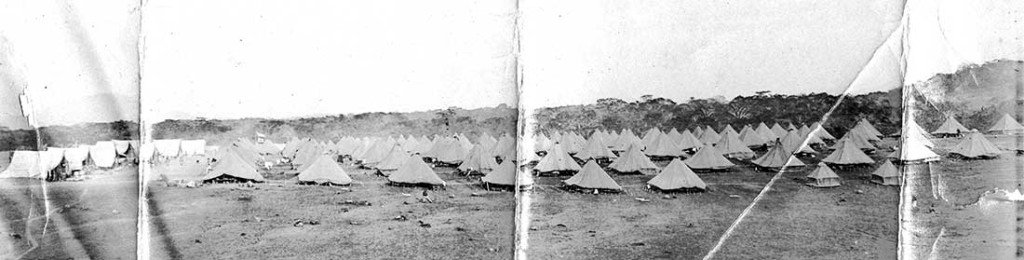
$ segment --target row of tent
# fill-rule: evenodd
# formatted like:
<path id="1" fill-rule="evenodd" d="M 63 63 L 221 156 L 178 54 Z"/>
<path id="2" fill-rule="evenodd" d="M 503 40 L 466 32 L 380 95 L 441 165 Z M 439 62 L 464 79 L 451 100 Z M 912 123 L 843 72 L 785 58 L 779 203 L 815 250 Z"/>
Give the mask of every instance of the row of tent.
<path id="1" fill-rule="evenodd" d="M 144 161 L 149 161 L 158 158 L 176 158 L 180 156 L 201 155 L 206 155 L 207 143 L 205 140 L 160 139 L 159 139 L 142 145 L 139 150 L 140 158 Z"/>
<path id="2" fill-rule="evenodd" d="M 84 170 L 88 165 L 103 169 L 107 169 L 115 167 L 119 161 L 131 161 L 136 159 L 139 142 L 134 140 L 112 140 L 98 142 L 93 145 L 81 145 L 74 147 L 48 147 L 43 151 L 14 151 L 10 153 L 9 163 L 0 174 L 0 178 L 31 178 L 57 180 L 62 179 L 75 172 Z"/>
<path id="3" fill-rule="evenodd" d="M 1009 114 L 1004 114 L 999 118 L 984 132 L 996 134 L 1019 134 L 1024 133 L 1024 125 L 1022 125 Z M 970 130 L 958 121 L 957 121 L 953 115 L 947 115 L 946 119 L 940 126 L 930 133 L 934 135 L 942 136 L 961 135 L 970 132 L 980 132 L 976 130 Z"/>

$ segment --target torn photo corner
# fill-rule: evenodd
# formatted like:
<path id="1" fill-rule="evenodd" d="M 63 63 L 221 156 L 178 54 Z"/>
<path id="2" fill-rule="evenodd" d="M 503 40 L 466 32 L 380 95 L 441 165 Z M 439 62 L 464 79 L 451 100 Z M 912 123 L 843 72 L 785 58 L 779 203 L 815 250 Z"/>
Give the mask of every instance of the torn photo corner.
<path id="1" fill-rule="evenodd" d="M 0 259 L 96 258 L 177 259 L 233 258 L 470 259 L 769 259 L 1003 259 L 1019 257 L 1020 156 L 1024 153 L 1024 53 L 1023 4 L 994 1 L 899 1 L 766 3 L 562 1 L 457 1 L 433 3 L 400 0 L 377 2 L 238 2 L 118 1 L 99 3 L 6 3 L 0 10 Z"/>

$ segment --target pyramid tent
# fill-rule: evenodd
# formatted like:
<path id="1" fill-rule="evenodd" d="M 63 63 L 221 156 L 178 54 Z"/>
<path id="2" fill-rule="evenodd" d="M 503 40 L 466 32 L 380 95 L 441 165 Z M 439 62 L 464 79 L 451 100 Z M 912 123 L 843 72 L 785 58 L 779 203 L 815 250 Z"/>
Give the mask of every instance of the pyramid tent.
<path id="1" fill-rule="evenodd" d="M 798 134 L 801 136 L 809 136 L 811 132 L 811 129 L 805 125 L 802 125 L 801 127 L 797 129 Z"/>
<path id="2" fill-rule="evenodd" d="M 314 162 L 315 159 L 324 154 L 323 150 L 315 145 L 309 144 L 304 146 L 300 149 L 296 155 L 294 160 L 292 160 L 292 164 L 300 165 L 300 170 L 306 166 Z M 250 156 L 247 160 L 252 158 Z M 375 162 L 373 163 L 379 162 L 379 160 Z M 241 154 L 241 152 L 238 153 Z"/>
<path id="3" fill-rule="evenodd" d="M 904 164 L 920 163 L 936 161 L 940 160 L 940 156 L 932 151 L 932 150 L 926 145 L 932 143 L 918 134 L 901 135 L 901 146 L 897 147 L 894 152 L 887 157 L 891 160 L 894 160 Z"/>
<path id="4" fill-rule="evenodd" d="M 507 136 L 502 136 L 494 146 L 490 154 L 503 160 L 515 160 L 516 146 L 515 140 Z"/>
<path id="5" fill-rule="evenodd" d="M 714 144 L 715 149 L 722 153 L 726 158 L 732 158 L 742 160 L 746 160 L 754 157 L 755 153 L 749 149 L 747 145 L 739 139 L 739 134 L 734 131 L 730 131 L 723 134 L 718 142 Z"/>
<path id="6" fill-rule="evenodd" d="M 173 158 L 178 156 L 181 151 L 181 146 L 180 148 L 181 140 L 179 139 L 166 139 L 164 140 L 154 140 L 153 143 L 155 150 L 155 154 L 160 156 Z"/>
<path id="7" fill-rule="evenodd" d="M 1024 126 L 1017 122 L 1013 117 L 1008 114 L 1003 114 L 1003 116 L 998 120 L 989 128 L 988 132 L 994 133 L 1005 134 L 1012 134 L 1024 132 Z"/>
<path id="8" fill-rule="evenodd" d="M 679 147 L 683 149 L 697 149 L 705 145 L 693 134 L 689 130 L 685 130 L 681 134 L 681 140 L 679 143 Z"/>
<path id="9" fill-rule="evenodd" d="M 642 139 L 642 142 L 644 145 L 649 147 L 654 141 L 662 135 L 665 135 L 659 129 L 655 128 L 651 128 L 646 132 L 645 133 Z"/>
<path id="10" fill-rule="evenodd" d="M 866 139 L 865 135 L 857 131 L 851 130 L 846 133 L 843 137 L 836 141 L 836 144 L 833 145 L 832 149 L 838 149 L 840 143 L 843 143 L 847 140 L 851 141 L 853 146 L 859 149 L 868 151 L 875 150 L 875 146 L 871 142 Z"/>
<path id="11" fill-rule="evenodd" d="M 787 132 L 780 124 L 776 122 L 770 129 L 774 135 L 775 136 L 778 138 L 784 137 Z"/>
<path id="12" fill-rule="evenodd" d="M 433 158 L 437 162 L 452 164 L 456 164 L 461 163 L 463 159 L 465 159 L 468 151 L 464 147 L 464 143 L 462 143 L 458 140 L 451 138 L 443 138 L 442 140 L 438 140 L 425 157 Z"/>
<path id="13" fill-rule="evenodd" d="M 488 174 L 481 178 L 482 182 L 493 185 L 513 186 L 517 186 L 517 169 L 514 163 L 510 162 L 503 162 Z M 518 186 L 528 186 L 532 185 L 532 179 L 527 177 L 518 182 Z"/>
<path id="14" fill-rule="evenodd" d="M 3 172 L 0 172 L 0 178 L 32 178 L 41 179 L 47 177 L 43 165 L 43 160 L 40 156 L 40 153 L 35 151 L 14 151 L 9 164 Z"/>
<path id="15" fill-rule="evenodd" d="M 336 163 L 332 159 L 325 155 L 320 155 L 308 166 L 298 174 L 297 178 L 300 183 L 306 183 L 310 182 L 318 184 L 349 185 L 353 181 L 344 170 Z"/>
<path id="16" fill-rule="evenodd" d="M 817 152 L 810 147 L 810 143 L 804 144 L 805 139 L 800 136 L 796 131 L 789 131 L 780 141 L 780 143 L 783 147 L 785 151 L 793 154 L 802 153 L 815 153 Z"/>
<path id="17" fill-rule="evenodd" d="M 866 164 L 871 164 L 875 162 L 860 150 L 856 146 L 851 139 L 843 138 L 837 144 L 836 150 L 824 159 L 822 161 L 830 164 L 841 165 Z"/>
<path id="18" fill-rule="evenodd" d="M 574 155 L 574 157 L 582 160 L 595 159 L 608 159 L 617 157 L 605 142 L 604 138 L 599 135 L 594 135 L 587 142 L 582 150 Z"/>
<path id="19" fill-rule="evenodd" d="M 455 137 L 459 144 L 463 149 L 461 150 L 466 151 L 467 151 L 472 148 L 474 144 L 469 140 L 469 138 L 464 135 L 460 133 Z"/>
<path id="20" fill-rule="evenodd" d="M 766 142 L 767 143 L 772 143 L 777 139 L 781 137 L 777 135 L 767 126 L 767 125 L 762 122 L 761 122 L 755 130 L 755 132 L 761 136 Z"/>
<path id="21" fill-rule="evenodd" d="M 378 163 L 373 167 L 376 169 L 382 171 L 391 171 L 396 170 L 404 164 L 407 159 L 410 155 L 399 146 L 394 146 L 390 152 Z M 384 174 L 385 176 L 388 174 Z"/>
<path id="22" fill-rule="evenodd" d="M 90 147 L 90 156 L 94 165 L 98 167 L 105 168 L 110 168 L 115 165 L 117 156 L 116 152 L 116 148 L 113 142 L 109 141 L 101 141 Z"/>
<path id="23" fill-rule="evenodd" d="M 564 181 L 565 185 L 572 187 L 587 189 L 616 190 L 622 190 L 621 186 L 616 183 L 595 161 L 591 160 L 577 173 L 570 178 Z"/>
<path id="24" fill-rule="evenodd" d="M 720 135 L 731 134 L 738 136 L 739 133 L 730 125 L 727 124 L 720 133 Z"/>
<path id="25" fill-rule="evenodd" d="M 819 163 L 817 168 L 812 173 L 807 176 L 811 181 L 808 185 L 815 187 L 835 187 L 840 186 L 840 177 L 828 166 L 824 163 Z"/>
<path id="26" fill-rule="evenodd" d="M 584 143 L 583 141 L 582 143 L 576 134 L 572 132 L 568 132 L 562 136 L 558 143 L 562 144 L 563 147 L 567 153 L 572 154 L 578 153 L 579 151 L 583 149 Z"/>
<path id="27" fill-rule="evenodd" d="M 854 128 L 860 128 L 865 131 L 865 133 L 876 137 L 883 136 L 883 134 L 878 130 L 865 118 L 861 118 L 857 124 Z"/>
<path id="28" fill-rule="evenodd" d="M 539 152 L 542 151 L 547 151 L 551 145 L 552 141 L 545 135 L 543 133 L 539 133 L 533 138 L 534 144 L 534 150 Z"/>
<path id="29" fill-rule="evenodd" d="M 386 139 L 379 139 L 367 147 L 361 155 L 357 156 L 357 159 L 359 159 L 363 165 L 371 165 L 376 164 L 382 161 L 388 154 L 397 144 L 393 141 L 389 141 Z M 299 155 L 303 154 L 301 149 L 298 155 L 296 155 L 296 161 L 298 161 Z M 304 149 L 308 149 L 305 147 L 301 148 Z"/>
<path id="30" fill-rule="evenodd" d="M 671 141 L 668 135 L 664 134 L 658 134 L 647 144 L 644 153 L 649 156 L 666 157 L 681 157 L 685 155 L 683 148 L 679 147 L 678 143 Z"/>
<path id="31" fill-rule="evenodd" d="M 616 151 L 624 151 L 630 147 L 636 146 L 642 149 L 644 148 L 642 140 L 633 134 L 633 132 L 626 128 L 620 135 L 613 150 Z"/>
<path id="32" fill-rule="evenodd" d="M 624 153 L 617 159 L 609 165 L 609 168 L 613 169 L 621 173 L 633 173 L 637 172 L 642 173 L 648 172 L 653 173 L 657 171 L 658 167 L 645 156 L 642 153 L 637 146 L 634 146 Z"/>
<path id="33" fill-rule="evenodd" d="M 699 137 L 704 132 L 703 128 L 699 127 L 695 127 L 692 133 L 695 135 L 693 136 Z"/>
<path id="34" fill-rule="evenodd" d="M 486 149 L 490 149 L 499 141 L 496 139 L 486 132 L 485 132 L 479 136 L 477 143 L 480 145 L 486 150 Z"/>
<path id="35" fill-rule="evenodd" d="M 741 130 L 739 134 L 739 138 L 743 143 L 749 147 L 753 147 L 760 146 L 767 144 L 768 142 L 750 126 L 746 126 Z"/>
<path id="36" fill-rule="evenodd" d="M 182 140 L 180 144 L 181 150 L 182 155 L 204 155 L 205 151 L 206 141 L 204 140 Z M 248 141 L 246 144 L 247 146 L 252 145 Z M 251 148 L 250 146 L 245 148 Z"/>
<path id="37" fill-rule="evenodd" d="M 777 143 L 766 153 L 760 157 L 752 161 L 752 163 L 760 167 L 770 169 L 777 169 L 785 167 L 801 166 L 805 166 L 805 164 L 797 158 L 793 157 L 791 153 L 786 150 L 783 145 Z"/>
<path id="38" fill-rule="evenodd" d="M 922 142 L 924 146 L 929 147 L 929 148 L 934 147 L 934 143 L 930 139 L 934 137 L 929 134 L 914 121 L 911 119 L 906 121 L 904 125 L 905 130 L 901 130 L 903 138 L 913 138 L 917 141 Z"/>
<path id="39" fill-rule="evenodd" d="M 683 140 L 683 136 L 682 135 L 676 128 L 672 128 L 669 132 L 665 134 L 668 140 L 677 144 L 681 144 Z"/>
<path id="40" fill-rule="evenodd" d="M 485 152 L 485 147 L 478 145 L 472 148 L 468 153 L 467 158 L 462 161 L 458 168 L 461 171 L 467 173 L 475 172 L 486 173 L 497 167 L 497 163 L 494 157 Z"/>
<path id="41" fill-rule="evenodd" d="M 546 172 L 565 171 L 576 171 L 580 170 L 579 164 L 569 155 L 562 149 L 561 145 L 555 144 L 546 156 L 544 156 L 534 168 L 534 170 L 542 173 Z"/>
<path id="42" fill-rule="evenodd" d="M 972 132 L 955 146 L 949 150 L 949 153 L 959 155 L 966 158 L 988 158 L 995 157 L 1002 153 L 1001 149 L 996 146 L 985 138 L 981 133 L 976 132 Z"/>
<path id="43" fill-rule="evenodd" d="M 814 122 L 809 128 L 811 133 L 817 137 L 823 140 L 835 140 L 836 138 L 830 133 L 821 126 L 820 123 Z"/>
<path id="44" fill-rule="evenodd" d="M 948 135 L 965 134 L 970 131 L 959 122 L 951 115 L 947 115 L 945 122 L 941 125 L 935 130 L 930 133 L 936 135 Z"/>
<path id="45" fill-rule="evenodd" d="M 871 181 L 877 184 L 884 185 L 900 185 L 901 181 L 901 176 L 897 168 L 889 161 L 885 160 L 872 174 Z"/>
<path id="46" fill-rule="evenodd" d="M 846 134 L 853 133 L 859 135 L 864 139 L 870 141 L 882 141 L 879 137 L 881 135 L 877 135 L 871 131 L 878 132 L 872 128 L 869 124 L 859 123 Z M 861 122 L 866 122 L 865 120 Z"/>
<path id="47" fill-rule="evenodd" d="M 425 163 L 421 157 L 417 155 L 414 155 L 409 157 L 403 165 L 396 171 L 388 176 L 388 180 L 393 183 L 409 184 L 416 185 L 422 184 L 431 185 L 439 185 L 444 186 L 446 183 Z"/>
<path id="48" fill-rule="evenodd" d="M 246 162 L 236 154 L 232 152 L 226 152 L 223 157 L 218 160 L 216 165 L 201 179 L 205 182 L 214 180 L 220 178 L 225 177 L 247 181 L 261 182 L 266 181 L 253 166 L 252 164 Z"/>
<path id="49" fill-rule="evenodd" d="M 701 134 L 698 138 L 701 142 L 702 145 L 711 145 L 715 143 L 719 140 L 721 139 L 721 135 L 720 135 L 713 129 L 709 126 L 708 126 Z"/>
<path id="50" fill-rule="evenodd" d="M 727 159 L 712 145 L 706 145 L 690 158 L 683 161 L 686 164 L 692 169 L 701 170 L 707 170 L 724 169 L 736 166 Z"/>
<path id="51" fill-rule="evenodd" d="M 647 182 L 650 188 L 651 186 L 663 191 L 667 191 L 685 189 L 695 189 L 706 190 L 707 186 L 691 169 L 678 159 L 673 159 L 659 174 Z"/>

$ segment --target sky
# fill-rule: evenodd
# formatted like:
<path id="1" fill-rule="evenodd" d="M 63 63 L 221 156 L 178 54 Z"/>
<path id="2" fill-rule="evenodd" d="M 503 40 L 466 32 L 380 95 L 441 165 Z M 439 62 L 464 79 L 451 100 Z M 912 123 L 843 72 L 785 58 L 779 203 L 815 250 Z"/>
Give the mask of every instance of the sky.
<path id="1" fill-rule="evenodd" d="M 29 92 L 34 114 L 33 122 L 39 125 L 63 125 L 87 122 L 104 122 L 125 119 L 138 121 L 137 40 L 137 1 L 117 0 L 93 1 L 48 1 L 14 0 L 0 2 L 0 126 L 17 129 L 29 127 L 28 121 L 22 114 L 22 108 L 18 96 L 24 92 Z"/>
<path id="2" fill-rule="evenodd" d="M 896 88 L 902 78 L 917 80 L 967 64 L 1005 57 L 1020 58 L 1022 4 L 1013 1 L 913 0 L 916 15 L 904 19 L 902 1 L 825 1 L 803 0 L 762 1 L 564 0 L 557 1 L 525 0 L 518 2 L 494 0 L 413 1 L 409 0 L 355 1 L 301 1 L 151 0 L 140 10 L 144 15 L 141 26 L 134 1 L 56 2 L 23 1 L 0 2 L 0 126 L 24 125 L 15 96 L 26 87 L 32 88 L 36 119 L 41 125 L 64 124 L 138 118 L 141 97 L 141 116 L 152 122 L 177 118 L 292 117 L 384 111 L 417 111 L 457 106 L 465 108 L 486 107 L 505 103 L 526 108 L 589 103 L 608 96 L 632 101 L 646 94 L 681 100 L 721 96 L 730 98 L 763 90 L 788 94 L 816 92 L 859 93 Z M 903 50 L 907 35 L 920 47 Z M 515 88 L 518 69 L 523 86 Z M 945 45 L 924 44 L 940 39 Z"/>

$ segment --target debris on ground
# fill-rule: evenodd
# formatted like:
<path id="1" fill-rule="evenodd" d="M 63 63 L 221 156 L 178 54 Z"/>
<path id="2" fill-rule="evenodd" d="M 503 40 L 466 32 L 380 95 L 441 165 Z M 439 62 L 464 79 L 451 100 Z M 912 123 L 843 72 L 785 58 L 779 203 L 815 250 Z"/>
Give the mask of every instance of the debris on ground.
<path id="1" fill-rule="evenodd" d="M 456 227 L 455 230 L 460 232 L 464 232 L 468 231 L 467 229 L 460 227 Z"/>
<path id="2" fill-rule="evenodd" d="M 665 195 L 664 194 L 663 199 L 674 199 L 677 197 L 670 195 Z"/>
<path id="3" fill-rule="evenodd" d="M 405 221 L 408 220 L 406 216 L 402 215 L 400 215 L 398 216 L 393 218 L 393 220 L 401 221 Z"/>
<path id="4" fill-rule="evenodd" d="M 479 197 L 482 195 L 478 193 L 471 193 L 470 196 L 475 197 Z"/>
<path id="5" fill-rule="evenodd" d="M 567 226 L 563 224 L 556 224 L 555 226 L 557 227 L 566 228 Z"/>
<path id="6" fill-rule="evenodd" d="M 305 219 L 297 219 L 293 221 L 293 226 L 297 227 L 301 227 L 307 225 L 318 225 L 321 223 L 317 220 Z"/>
<path id="7" fill-rule="evenodd" d="M 535 227 L 534 227 L 530 227 L 529 230 L 531 231 L 535 231 L 539 229 Z"/>
<path id="8" fill-rule="evenodd" d="M 423 197 L 425 198 L 419 198 L 418 201 L 422 203 L 432 203 L 434 202 L 431 198 L 427 197 Z"/>
<path id="9" fill-rule="evenodd" d="M 453 194 L 449 194 L 448 197 L 451 198 L 455 198 L 455 195 Z"/>
<path id="10" fill-rule="evenodd" d="M 740 198 L 740 196 L 738 195 L 729 195 L 729 198 Z"/>
<path id="11" fill-rule="evenodd" d="M 863 194 L 864 192 L 863 190 L 859 190 L 859 189 L 854 192 L 857 194 Z"/>
<path id="12" fill-rule="evenodd" d="M 428 228 L 432 226 L 428 223 L 423 222 L 422 220 L 418 220 L 419 226 L 421 227 Z"/>
<path id="13" fill-rule="evenodd" d="M 14 239 L 18 240 L 22 239 L 22 236 L 18 233 L 11 233 L 7 235 L 11 237 Z"/>
<path id="14" fill-rule="evenodd" d="M 633 246 L 645 246 L 646 244 L 642 242 L 633 242 L 635 243 L 631 243 L 628 245 Z"/>
<path id="15" fill-rule="evenodd" d="M 407 193 L 403 193 L 400 195 L 408 197 L 412 195 Z"/>
<path id="16" fill-rule="evenodd" d="M 367 201 L 358 201 L 350 200 L 346 200 L 344 201 L 339 203 L 339 204 L 343 205 L 347 205 L 366 206 L 372 206 L 372 203 L 371 203 Z"/>
<path id="17" fill-rule="evenodd" d="M 635 198 L 635 200 L 642 202 L 649 202 L 650 200 L 645 198 L 637 197 L 639 198 Z"/>

